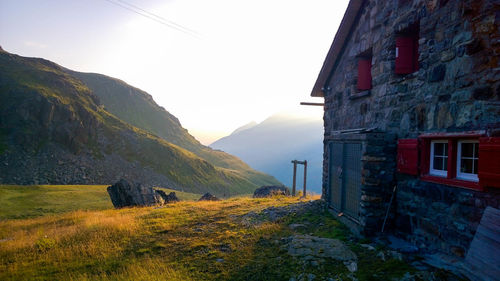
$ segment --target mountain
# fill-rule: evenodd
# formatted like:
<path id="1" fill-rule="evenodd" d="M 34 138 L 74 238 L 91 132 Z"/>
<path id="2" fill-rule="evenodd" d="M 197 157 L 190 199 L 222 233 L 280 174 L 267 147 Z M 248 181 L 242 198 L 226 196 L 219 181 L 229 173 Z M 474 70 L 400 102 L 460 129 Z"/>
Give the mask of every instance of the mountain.
<path id="1" fill-rule="evenodd" d="M 321 119 L 315 119 L 287 114 L 276 114 L 258 124 L 242 130 L 238 129 L 230 135 L 220 139 L 209 146 L 215 149 L 219 149 L 239 157 L 255 169 L 272 175 L 287 186 L 292 186 L 293 165 L 290 160 L 308 160 L 307 183 L 308 189 L 319 193 L 321 192 L 323 149 L 323 123 Z M 297 174 L 297 188 L 301 189 L 303 185 L 303 166 L 298 165 Z"/>
<path id="2" fill-rule="evenodd" d="M 258 126 L 258 123 L 254 121 L 252 121 L 238 128 L 230 134 L 232 134 L 233 135 L 245 130 L 249 129 L 256 126 L 257 124 Z"/>
<path id="3" fill-rule="evenodd" d="M 215 150 L 203 145 L 192 136 L 181 125 L 178 119 L 156 103 L 149 94 L 141 90 L 131 86 L 120 80 L 100 74 L 78 72 L 67 70 L 74 76 L 81 80 L 100 100 L 105 109 L 122 120 L 138 128 L 142 129 L 167 141 L 183 148 L 191 152 L 215 166 L 231 170 L 258 186 L 273 184 L 280 184 L 276 179 L 266 174 L 258 172 L 253 169 L 238 158 L 225 152 Z"/>
<path id="4" fill-rule="evenodd" d="M 210 162 L 180 146 L 184 140 L 196 147 L 196 140 L 183 129 L 176 117 L 163 110 L 160 115 L 171 122 L 164 125 L 179 124 L 164 132 L 172 139 L 177 138 L 177 144 L 168 141 L 158 134 L 129 123 L 107 110 L 107 106 L 102 104 L 98 95 L 70 71 L 52 62 L 43 59 L 22 57 L 0 50 L 0 183 L 15 184 L 112 184 L 121 177 L 148 185 L 161 186 L 196 193 L 211 192 L 220 196 L 249 193 L 264 183 L 278 183 L 274 178 L 253 170 L 236 157 L 216 151 L 211 156 L 209 148 L 198 147 L 200 154 L 206 153 L 216 160 Z M 149 112 L 145 109 L 143 127 L 153 128 L 159 124 L 147 119 Z M 138 91 L 143 93 L 142 98 L 157 106 L 149 95 L 128 85 L 128 94 Z M 118 80 L 103 76 L 99 77 L 115 81 L 125 84 Z M 217 160 L 225 165 L 216 165 Z M 235 162 L 235 169 L 229 164 Z"/>

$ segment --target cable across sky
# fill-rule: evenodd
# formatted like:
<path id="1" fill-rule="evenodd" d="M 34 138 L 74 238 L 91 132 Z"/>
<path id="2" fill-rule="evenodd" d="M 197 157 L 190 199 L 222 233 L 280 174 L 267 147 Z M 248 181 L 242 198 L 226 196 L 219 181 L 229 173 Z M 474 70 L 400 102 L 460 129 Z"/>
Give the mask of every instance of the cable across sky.
<path id="1" fill-rule="evenodd" d="M 104 0 L 106 1 L 124 9 L 125 9 L 159 23 L 163 25 L 194 37 L 199 37 L 200 34 L 193 30 L 165 18 L 141 8 L 135 5 L 122 0 Z"/>

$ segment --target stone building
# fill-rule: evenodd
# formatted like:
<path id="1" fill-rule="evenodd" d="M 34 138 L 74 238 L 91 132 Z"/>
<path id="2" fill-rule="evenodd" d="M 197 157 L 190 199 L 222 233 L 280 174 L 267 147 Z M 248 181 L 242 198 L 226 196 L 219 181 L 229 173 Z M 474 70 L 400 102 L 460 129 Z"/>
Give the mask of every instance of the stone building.
<path id="1" fill-rule="evenodd" d="M 488 206 L 500 208 L 500 1 L 494 0 L 351 0 L 312 91 L 312 97 L 324 97 L 324 153 L 323 196 L 332 210 L 339 213 L 358 230 L 366 236 L 380 232 L 393 190 L 397 187 L 387 226 L 394 233 L 423 249 L 462 256 L 466 254 L 484 210 Z"/>

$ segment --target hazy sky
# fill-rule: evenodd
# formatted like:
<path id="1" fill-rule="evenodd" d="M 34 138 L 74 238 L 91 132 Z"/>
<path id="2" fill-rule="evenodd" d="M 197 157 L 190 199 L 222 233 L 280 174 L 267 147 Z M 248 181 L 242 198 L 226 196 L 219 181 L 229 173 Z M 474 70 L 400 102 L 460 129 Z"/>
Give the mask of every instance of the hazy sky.
<path id="1" fill-rule="evenodd" d="M 323 101 L 312 99 L 309 95 L 347 5 L 348 0 L 166 0 L 0 0 L 0 45 L 7 51 L 24 56 L 42 57 L 74 70 L 88 72 L 95 72 L 118 78 L 151 94 L 158 103 L 180 119 L 182 125 L 201 141 L 206 144 L 253 120 L 260 121 L 276 112 L 289 111 L 322 117 L 322 108 L 298 106 L 299 101 Z M 131 4 L 196 32 L 195 36 L 184 33 L 132 12 L 116 5 Z"/>

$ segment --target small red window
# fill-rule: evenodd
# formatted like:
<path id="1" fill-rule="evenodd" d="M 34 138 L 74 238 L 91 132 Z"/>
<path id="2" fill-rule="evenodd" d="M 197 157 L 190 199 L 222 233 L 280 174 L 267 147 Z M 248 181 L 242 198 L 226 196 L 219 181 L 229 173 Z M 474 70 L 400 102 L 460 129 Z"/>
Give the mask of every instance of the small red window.
<path id="1" fill-rule="evenodd" d="M 414 37 L 397 37 L 396 40 L 396 49 L 395 72 L 397 74 L 407 74 L 415 72 L 418 68 L 418 39 Z"/>
<path id="2" fill-rule="evenodd" d="M 479 184 L 483 187 L 487 186 L 490 187 L 500 187 L 500 137 L 488 137 L 484 138 L 479 138 L 479 155 L 478 172 Z"/>
<path id="3" fill-rule="evenodd" d="M 369 58 L 360 58 L 358 61 L 358 77 L 357 86 L 358 90 L 367 90 L 371 89 L 372 85 L 371 66 L 371 57 Z"/>
<path id="4" fill-rule="evenodd" d="M 418 139 L 398 139 L 397 156 L 397 166 L 398 172 L 413 175 L 418 175 Z"/>

